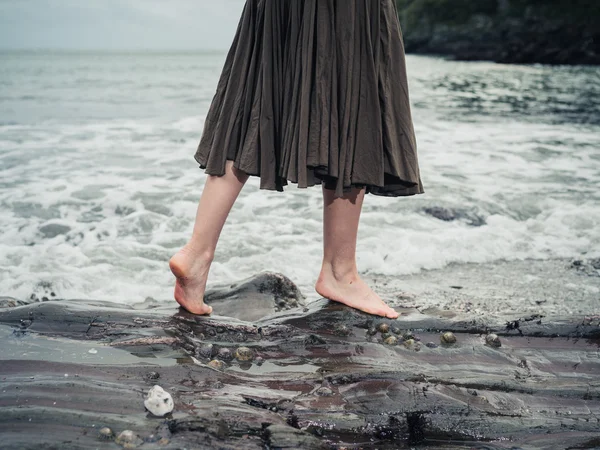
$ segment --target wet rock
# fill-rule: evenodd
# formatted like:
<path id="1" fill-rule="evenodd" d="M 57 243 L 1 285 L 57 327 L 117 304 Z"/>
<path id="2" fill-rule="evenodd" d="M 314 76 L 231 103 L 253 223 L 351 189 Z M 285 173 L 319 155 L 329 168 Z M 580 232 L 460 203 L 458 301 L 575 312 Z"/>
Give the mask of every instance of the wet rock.
<path id="1" fill-rule="evenodd" d="M 381 333 L 388 333 L 390 329 L 390 328 L 389 324 L 385 323 L 381 323 L 377 325 L 377 331 L 379 331 Z"/>
<path id="2" fill-rule="evenodd" d="M 124 430 L 116 437 L 115 442 L 116 443 L 127 449 L 135 448 L 143 444 L 143 441 L 137 434 L 130 430 Z"/>
<path id="3" fill-rule="evenodd" d="M 279 311 L 305 306 L 304 297 L 298 288 L 290 279 L 279 273 L 264 272 L 241 281 L 237 283 L 224 285 L 208 290 L 204 298 L 220 315 L 232 317 L 247 321 L 255 321 Z M 244 308 L 239 307 L 241 297 L 244 302 Z"/>
<path id="4" fill-rule="evenodd" d="M 155 416 L 162 417 L 173 411 L 174 403 L 171 395 L 158 385 L 154 385 L 149 391 L 144 402 L 145 407 Z"/>
<path id="5" fill-rule="evenodd" d="M 231 361 L 233 358 L 233 354 L 230 349 L 226 348 L 220 348 L 217 353 L 217 358 L 224 361 Z"/>
<path id="6" fill-rule="evenodd" d="M 436 344 L 433 342 L 429 342 L 425 344 L 427 346 L 425 347 L 432 348 L 437 348 L 438 346 L 438 344 Z"/>
<path id="7" fill-rule="evenodd" d="M 487 335 L 486 334 L 485 340 L 486 344 L 491 347 L 495 347 L 496 348 L 501 347 L 501 341 L 497 334 L 492 333 Z"/>
<path id="8" fill-rule="evenodd" d="M 486 223 L 485 218 L 475 213 L 475 212 L 464 209 L 449 208 L 441 207 L 430 207 L 424 208 L 424 212 L 440 220 L 446 221 L 465 220 L 469 225 L 476 226 L 481 226 Z"/>
<path id="9" fill-rule="evenodd" d="M 209 359 L 213 358 L 216 354 L 216 347 L 212 344 L 203 344 L 196 348 L 196 356 L 202 358 Z"/>
<path id="10" fill-rule="evenodd" d="M 207 365 L 217 370 L 223 370 L 225 365 L 224 364 L 221 360 L 213 359 Z"/>
<path id="11" fill-rule="evenodd" d="M 251 348 L 245 347 L 240 347 L 236 349 L 235 354 L 235 358 L 239 361 L 247 362 L 248 361 L 252 361 L 254 357 L 254 353 Z"/>
<path id="12" fill-rule="evenodd" d="M 405 331 L 402 336 L 404 340 L 410 340 L 408 339 L 417 340 L 414 335 L 411 331 Z"/>
<path id="13" fill-rule="evenodd" d="M 335 335 L 344 337 L 349 336 L 353 333 L 352 332 L 351 328 L 344 324 L 337 324 L 334 328 L 333 332 Z"/>
<path id="14" fill-rule="evenodd" d="M 328 387 L 324 386 L 319 388 L 315 391 L 315 393 L 316 395 L 321 396 L 332 396 L 334 393 L 332 389 Z"/>
<path id="15" fill-rule="evenodd" d="M 0 297 L 0 308 L 10 308 L 18 306 L 24 305 L 27 303 L 10 297 Z"/>
<path id="16" fill-rule="evenodd" d="M 259 366 L 260 366 L 264 363 L 264 359 L 262 357 L 258 356 L 259 357 L 256 357 L 254 362 Z"/>
<path id="17" fill-rule="evenodd" d="M 305 431 L 299 430 L 290 426 L 274 424 L 265 429 L 265 437 L 269 448 L 288 449 L 323 449 L 330 448 L 330 446 Z"/>
<path id="18" fill-rule="evenodd" d="M 104 427 L 100 429 L 98 433 L 98 437 L 102 440 L 113 440 L 115 436 L 114 433 L 111 428 L 107 427 Z"/>
<path id="19" fill-rule="evenodd" d="M 388 336 L 385 340 L 384 338 L 384 343 L 387 345 L 396 345 L 398 344 L 398 340 L 397 337 L 393 336 Z"/>
<path id="20" fill-rule="evenodd" d="M 441 335 L 440 340 L 442 344 L 453 344 L 457 342 L 457 339 L 454 333 L 447 331 L 449 332 L 445 332 Z"/>
<path id="21" fill-rule="evenodd" d="M 71 229 L 71 227 L 64 225 L 55 223 L 51 223 L 43 226 L 39 228 L 40 233 L 42 234 L 44 238 L 49 239 L 54 238 L 54 237 L 68 233 Z"/>
<path id="22" fill-rule="evenodd" d="M 404 341 L 403 344 L 406 348 L 411 348 L 413 347 L 415 343 L 414 339 L 408 339 Z"/>
<path id="23" fill-rule="evenodd" d="M 575 269 L 582 274 L 589 276 L 600 276 L 600 258 L 594 258 L 596 259 L 579 260 L 575 260 L 571 263 L 571 267 Z"/>
<path id="24" fill-rule="evenodd" d="M 468 2 L 468 7 L 459 1 L 435 2 L 424 0 L 414 0 L 399 3 L 399 12 L 406 52 L 414 53 L 444 55 L 460 60 L 489 60 L 502 63 L 527 64 L 535 63 L 552 64 L 600 64 L 600 52 L 596 42 L 598 10 L 593 8 L 597 3 L 581 2 L 566 3 L 554 1 L 535 2 L 531 1 L 501 0 Z"/>
<path id="25" fill-rule="evenodd" d="M 159 379 L 160 378 L 160 374 L 159 373 L 155 371 L 150 371 L 152 372 L 148 372 L 145 376 L 146 379 L 150 381 Z"/>

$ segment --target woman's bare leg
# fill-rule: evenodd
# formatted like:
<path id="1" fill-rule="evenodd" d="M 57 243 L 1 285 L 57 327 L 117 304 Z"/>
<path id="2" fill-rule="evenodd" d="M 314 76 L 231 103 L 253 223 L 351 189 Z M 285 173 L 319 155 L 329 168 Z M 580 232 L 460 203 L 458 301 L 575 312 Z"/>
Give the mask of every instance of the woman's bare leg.
<path id="1" fill-rule="evenodd" d="M 331 300 L 339 302 L 368 313 L 396 319 L 399 314 L 385 303 L 358 275 L 355 253 L 359 220 L 365 192 L 365 189 L 354 189 L 349 193 L 340 198 L 334 198 L 334 191 L 323 188 L 324 208 L 323 222 L 324 256 L 321 271 L 315 288 L 320 295 Z"/>
<path id="2" fill-rule="evenodd" d="M 223 176 L 208 176 L 198 206 L 195 223 L 191 239 L 181 250 L 170 259 L 169 263 L 171 270 L 176 278 L 174 297 L 181 306 L 190 312 L 197 314 L 209 314 L 213 311 L 211 306 L 205 305 L 203 300 L 209 269 L 213 259 L 218 239 L 227 217 L 232 207 L 247 179 L 248 175 L 234 168 L 232 161 L 227 161 L 226 172 Z"/>

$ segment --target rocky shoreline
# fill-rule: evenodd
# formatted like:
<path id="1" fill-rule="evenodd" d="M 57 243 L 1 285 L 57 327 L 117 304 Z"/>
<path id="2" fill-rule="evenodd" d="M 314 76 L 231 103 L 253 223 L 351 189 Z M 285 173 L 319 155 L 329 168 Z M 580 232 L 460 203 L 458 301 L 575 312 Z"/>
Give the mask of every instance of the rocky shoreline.
<path id="1" fill-rule="evenodd" d="M 543 311 L 523 314 L 518 308 L 499 314 L 480 315 L 430 304 L 419 306 L 419 294 L 408 303 L 405 296 L 397 307 L 402 314 L 398 320 L 376 318 L 324 300 L 306 302 L 293 283 L 282 275 L 265 273 L 213 292 L 207 298 L 216 311 L 229 311 L 227 316 L 198 317 L 157 301 L 131 306 L 76 300 L 50 300 L 19 305 L 14 299 L 0 299 L 0 334 L 4 344 L 0 354 L 0 431 L 4 448 L 211 448 L 234 449 L 283 448 L 512 448 L 592 448 L 600 445 L 600 359 L 600 315 L 553 316 Z M 144 409 L 144 396 L 153 385 L 160 385 L 174 397 L 175 410 L 165 418 L 154 417 Z M 597 282 L 596 273 L 580 272 L 581 262 L 566 270 L 569 275 Z M 118 445 L 113 436 L 130 429 L 132 440 Z M 246 310 L 252 310 L 256 318 L 245 321 Z"/>
<path id="2" fill-rule="evenodd" d="M 592 2 L 580 1 L 551 0 L 545 2 L 521 0 L 486 0 L 476 1 L 454 0 L 397 0 L 398 9 L 407 53 L 444 55 L 459 60 L 486 60 L 503 63 L 583 64 L 588 65 L 600 65 L 600 32 L 597 24 L 600 17 L 600 7 Z"/>

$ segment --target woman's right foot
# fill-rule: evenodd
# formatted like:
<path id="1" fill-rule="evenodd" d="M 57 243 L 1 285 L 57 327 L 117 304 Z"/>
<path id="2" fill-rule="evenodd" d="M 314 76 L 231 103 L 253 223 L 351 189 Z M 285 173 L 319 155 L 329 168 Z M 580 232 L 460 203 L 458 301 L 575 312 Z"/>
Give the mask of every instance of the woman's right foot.
<path id="1" fill-rule="evenodd" d="M 394 319 L 398 317 L 399 313 L 389 306 L 356 274 L 338 278 L 335 277 L 332 271 L 324 268 L 321 272 L 315 288 L 318 293 L 325 298 L 338 302 L 367 313 Z"/>
<path id="2" fill-rule="evenodd" d="M 202 315 L 210 314 L 212 311 L 212 306 L 206 305 L 203 301 L 209 269 L 213 258 L 197 252 L 196 252 L 187 245 L 170 259 L 169 264 L 170 268 L 176 279 L 174 294 L 175 299 L 183 308 L 192 313 Z"/>

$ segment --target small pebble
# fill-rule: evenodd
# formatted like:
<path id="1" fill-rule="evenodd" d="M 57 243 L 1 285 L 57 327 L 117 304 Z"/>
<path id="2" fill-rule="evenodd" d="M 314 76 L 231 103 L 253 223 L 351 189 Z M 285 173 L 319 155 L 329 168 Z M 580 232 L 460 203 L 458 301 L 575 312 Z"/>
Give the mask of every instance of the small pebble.
<path id="1" fill-rule="evenodd" d="M 397 345 L 398 343 L 398 339 L 394 336 L 388 336 L 384 341 L 385 344 L 388 345 Z"/>
<path id="2" fill-rule="evenodd" d="M 203 344 L 198 347 L 196 351 L 197 356 L 209 359 L 210 358 L 211 358 L 215 355 L 216 351 L 216 350 L 213 344 Z"/>
<path id="3" fill-rule="evenodd" d="M 390 328 L 388 324 L 386 323 L 381 323 L 377 326 L 377 330 L 382 333 L 388 333 Z"/>
<path id="4" fill-rule="evenodd" d="M 239 361 L 252 361 L 254 357 L 254 353 L 251 348 L 245 347 L 239 347 L 235 352 L 235 358 Z"/>
<path id="5" fill-rule="evenodd" d="M 124 430 L 116 437 L 115 442 L 119 445 L 123 446 L 125 448 L 135 448 L 142 444 L 143 440 L 136 434 L 130 430 Z"/>
<path id="6" fill-rule="evenodd" d="M 259 366 L 260 366 L 264 363 L 264 359 L 261 357 L 259 356 L 255 358 L 255 363 Z"/>
<path id="7" fill-rule="evenodd" d="M 415 342 L 413 339 L 406 339 L 403 343 L 403 345 L 407 348 L 409 348 L 413 346 Z"/>
<path id="8" fill-rule="evenodd" d="M 218 370 L 223 370 L 224 366 L 224 363 L 221 361 L 216 359 L 212 359 L 208 364 L 208 366 Z"/>
<path id="9" fill-rule="evenodd" d="M 156 380 L 160 378 L 160 374 L 159 373 L 155 371 L 151 371 L 146 374 L 146 378 L 150 380 Z"/>
<path id="10" fill-rule="evenodd" d="M 455 335 L 451 332 L 446 332 L 441 335 L 440 340 L 442 344 L 453 344 L 457 342 L 457 339 Z"/>
<path id="11" fill-rule="evenodd" d="M 99 430 L 98 435 L 100 439 L 105 440 L 110 440 L 114 439 L 114 434 L 111 428 L 108 427 L 104 427 Z"/>
<path id="12" fill-rule="evenodd" d="M 398 335 L 402 334 L 402 329 L 394 325 L 391 328 L 392 333 Z"/>
<path id="13" fill-rule="evenodd" d="M 500 339 L 496 334 L 492 333 L 486 336 L 485 341 L 488 346 L 494 347 L 496 348 L 501 347 L 501 343 Z"/>
<path id="14" fill-rule="evenodd" d="M 217 358 L 218 358 L 224 361 L 231 361 L 233 358 L 233 353 L 227 348 L 220 348 L 217 354 Z"/>
<path id="15" fill-rule="evenodd" d="M 429 342 L 425 344 L 428 348 L 436 348 L 439 346 L 433 342 Z"/>
<path id="16" fill-rule="evenodd" d="M 415 339 L 414 335 L 411 331 L 407 331 L 403 334 L 403 338 L 406 340 L 412 339 L 413 340 Z"/>
<path id="17" fill-rule="evenodd" d="M 333 390 L 327 387 L 320 387 L 315 393 L 320 396 L 332 396 L 333 394 Z"/>
<path id="18" fill-rule="evenodd" d="M 88 353 L 92 354 L 96 354 L 99 352 L 96 349 L 92 348 L 88 350 Z"/>
<path id="19" fill-rule="evenodd" d="M 370 336 L 372 336 L 376 334 L 377 333 L 377 329 L 373 327 L 369 327 L 366 333 L 366 334 Z"/>
<path id="20" fill-rule="evenodd" d="M 162 417 L 174 410 L 174 403 L 171 395 L 158 385 L 154 385 L 149 391 L 144 402 L 144 406 L 155 416 Z"/>
<path id="21" fill-rule="evenodd" d="M 342 324 L 339 324 L 335 326 L 333 331 L 335 335 L 344 337 L 347 336 L 351 335 L 352 333 L 351 329 L 346 325 Z"/>

